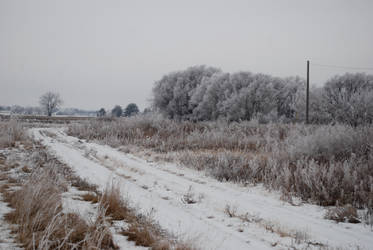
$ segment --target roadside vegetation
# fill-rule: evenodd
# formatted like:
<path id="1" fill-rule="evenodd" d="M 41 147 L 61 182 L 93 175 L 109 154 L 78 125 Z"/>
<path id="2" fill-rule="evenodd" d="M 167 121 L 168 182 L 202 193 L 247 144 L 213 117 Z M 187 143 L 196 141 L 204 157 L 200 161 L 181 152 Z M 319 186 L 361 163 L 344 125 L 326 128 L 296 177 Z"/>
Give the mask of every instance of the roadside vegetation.
<path id="1" fill-rule="evenodd" d="M 41 146 L 33 143 L 26 135 L 26 131 L 22 124 L 14 120 L 8 122 L 2 122 L 1 136 L 7 138 L 1 146 L 6 150 L 1 154 L 3 159 L 0 163 L 1 176 L 0 191 L 5 201 L 13 210 L 5 215 L 5 220 L 12 225 L 12 233 L 24 249 L 117 249 L 114 243 L 108 225 L 104 206 L 100 207 L 96 219 L 90 223 L 86 221 L 77 213 L 65 213 L 62 204 L 62 194 L 68 191 L 70 186 L 68 178 L 72 174 L 69 170 L 55 159 L 49 156 Z"/>
<path id="2" fill-rule="evenodd" d="M 285 197 L 297 196 L 306 201 L 325 206 L 341 206 L 349 204 L 356 208 L 366 208 L 371 217 L 373 204 L 373 169 L 371 163 L 372 156 L 373 128 L 369 125 L 355 127 L 340 124 L 330 125 L 276 124 L 260 124 L 256 121 L 244 122 L 226 122 L 222 121 L 193 123 L 188 121 L 179 122 L 162 118 L 156 115 L 147 115 L 109 121 L 98 119 L 69 126 L 68 133 L 83 139 L 94 140 L 116 147 L 124 148 L 129 153 L 134 145 L 141 149 L 148 150 L 164 159 L 169 158 L 189 167 L 199 170 L 203 170 L 220 181 L 232 181 L 250 185 L 262 183 L 269 189 L 281 190 Z"/>

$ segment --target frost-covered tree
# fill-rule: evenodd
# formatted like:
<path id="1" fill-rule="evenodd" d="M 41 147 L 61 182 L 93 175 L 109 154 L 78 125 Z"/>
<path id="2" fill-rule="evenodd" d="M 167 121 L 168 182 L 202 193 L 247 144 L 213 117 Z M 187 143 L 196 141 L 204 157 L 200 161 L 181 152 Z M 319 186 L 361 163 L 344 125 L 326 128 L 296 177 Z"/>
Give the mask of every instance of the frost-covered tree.
<path id="1" fill-rule="evenodd" d="M 323 90 L 323 104 L 325 107 L 326 111 L 332 119 L 338 122 L 347 123 L 354 126 L 365 123 L 371 123 L 373 120 L 373 76 L 362 73 L 356 73 L 354 74 L 348 73 L 341 76 L 335 76 L 326 83 Z"/>
<path id="2" fill-rule="evenodd" d="M 164 76 L 161 80 L 157 81 L 153 90 L 153 106 L 167 117 L 177 119 L 191 119 L 196 104 L 191 103 L 190 100 L 197 88 L 201 83 L 203 79 L 211 77 L 215 73 L 220 71 L 215 68 L 203 66 L 194 66 L 182 71 L 174 72 Z"/>
<path id="3" fill-rule="evenodd" d="M 305 80 L 297 76 L 298 77 L 289 77 L 284 79 L 283 82 L 283 86 L 281 87 L 276 95 L 277 112 L 280 117 L 284 117 L 289 119 L 293 119 L 296 115 L 296 111 L 295 106 L 297 94 L 301 94 L 305 96 L 305 88 L 304 88 L 306 83 Z"/>
<path id="4" fill-rule="evenodd" d="M 327 111 L 326 105 L 324 103 L 323 93 L 324 89 L 321 87 L 311 86 L 309 96 L 309 119 L 310 123 L 325 124 L 330 123 L 332 120 L 330 116 Z M 298 122 L 305 122 L 306 118 L 306 85 L 304 82 L 297 91 L 295 95 L 295 99 L 293 104 L 293 108 L 295 112 L 294 114 L 293 121 Z"/>
<path id="5" fill-rule="evenodd" d="M 154 106 L 164 114 L 171 118 L 197 120 L 214 120 L 221 117 L 230 120 L 247 120 L 251 119 L 255 116 L 260 116 L 264 117 L 268 115 L 275 119 L 280 116 L 292 119 L 295 113 L 294 106 L 295 96 L 302 81 L 300 78 L 289 78 L 283 79 L 261 74 L 254 74 L 250 72 L 240 72 L 232 74 L 222 72 L 216 69 L 201 66 L 199 67 L 193 67 L 181 72 L 172 73 L 167 75 L 157 82 L 153 90 L 154 98 L 153 102 Z"/>
<path id="6" fill-rule="evenodd" d="M 124 114 L 127 118 L 128 117 L 138 114 L 139 112 L 138 106 L 134 103 L 130 103 L 130 105 L 129 103 L 125 109 Z"/>
<path id="7" fill-rule="evenodd" d="M 256 118 L 263 122 L 282 120 L 287 121 L 305 121 L 306 95 L 305 80 L 298 77 L 281 78 L 263 74 L 254 74 L 250 72 L 224 73 L 217 69 L 204 66 L 190 67 L 184 71 L 175 72 L 164 76 L 160 81 L 156 82 L 153 92 L 153 107 L 170 118 L 193 120 L 212 120 L 223 118 L 231 121 L 248 120 Z M 347 74 L 343 76 L 337 76 L 328 81 L 324 87 L 311 87 L 310 94 L 310 121 L 314 123 L 327 123 L 334 121 L 355 125 L 373 122 L 373 76 L 362 74 Z"/>
<path id="8" fill-rule="evenodd" d="M 39 102 L 41 107 L 48 116 L 51 116 L 53 112 L 56 112 L 63 102 L 59 94 L 58 93 L 48 92 L 41 96 Z"/>
<path id="9" fill-rule="evenodd" d="M 251 120 L 253 117 L 271 115 L 277 117 L 279 106 L 283 102 L 281 99 L 281 92 L 284 88 L 284 81 L 279 78 L 275 78 L 268 75 L 260 74 L 249 74 L 248 71 L 245 75 L 241 72 L 238 78 L 237 76 L 231 78 L 231 85 L 232 93 L 228 94 L 230 90 L 225 90 L 226 96 L 226 100 L 224 100 L 221 106 L 224 111 L 223 113 L 230 120 Z"/>
<path id="10" fill-rule="evenodd" d="M 218 118 L 221 114 L 219 108 L 219 106 L 224 99 L 225 99 L 224 94 L 225 87 L 229 82 L 229 74 L 220 72 L 214 74 L 209 78 L 204 78 L 201 84 L 197 87 L 192 96 L 191 101 L 191 106 L 195 107 L 193 111 L 193 118 L 196 120 L 214 120 Z"/>
<path id="11" fill-rule="evenodd" d="M 111 112 L 112 116 L 118 117 L 122 116 L 123 112 L 122 107 L 120 105 L 116 105 L 112 110 Z"/>

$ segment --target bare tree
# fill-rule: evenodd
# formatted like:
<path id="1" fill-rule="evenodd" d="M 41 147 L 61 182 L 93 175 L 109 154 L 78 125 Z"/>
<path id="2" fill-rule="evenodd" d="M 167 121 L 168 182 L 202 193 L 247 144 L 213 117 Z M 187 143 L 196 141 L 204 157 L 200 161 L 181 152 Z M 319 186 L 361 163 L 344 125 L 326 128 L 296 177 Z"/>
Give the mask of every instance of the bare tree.
<path id="1" fill-rule="evenodd" d="M 63 102 L 59 94 L 58 93 L 48 92 L 41 96 L 39 102 L 41 106 L 45 113 L 49 116 L 51 116 L 53 112 L 57 111 L 57 110 Z"/>

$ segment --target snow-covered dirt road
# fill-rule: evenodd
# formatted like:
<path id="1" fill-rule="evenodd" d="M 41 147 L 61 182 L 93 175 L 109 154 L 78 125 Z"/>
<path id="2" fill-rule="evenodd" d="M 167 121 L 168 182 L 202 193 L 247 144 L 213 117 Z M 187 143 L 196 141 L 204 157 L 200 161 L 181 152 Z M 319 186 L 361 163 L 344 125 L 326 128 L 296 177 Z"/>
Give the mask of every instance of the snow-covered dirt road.
<path id="1" fill-rule="evenodd" d="M 204 173 L 181 167 L 171 163 L 165 164 L 146 161 L 130 154 L 126 154 L 108 146 L 85 142 L 74 137 L 67 136 L 62 129 L 50 128 L 48 129 L 31 129 L 32 135 L 44 145 L 63 162 L 70 166 L 78 175 L 103 189 L 112 180 L 119 183 L 131 202 L 138 207 L 140 213 L 150 213 L 163 229 L 185 241 L 193 243 L 201 249 L 287 249 L 293 247 L 297 249 L 318 249 L 322 246 L 339 247 L 343 249 L 372 249 L 373 243 L 373 233 L 371 228 L 362 224 L 337 223 L 324 219 L 325 209 L 316 205 L 302 204 L 295 206 L 279 200 L 280 195 L 276 193 L 270 193 L 259 186 L 253 187 L 244 187 L 236 184 L 219 182 L 204 175 Z"/>

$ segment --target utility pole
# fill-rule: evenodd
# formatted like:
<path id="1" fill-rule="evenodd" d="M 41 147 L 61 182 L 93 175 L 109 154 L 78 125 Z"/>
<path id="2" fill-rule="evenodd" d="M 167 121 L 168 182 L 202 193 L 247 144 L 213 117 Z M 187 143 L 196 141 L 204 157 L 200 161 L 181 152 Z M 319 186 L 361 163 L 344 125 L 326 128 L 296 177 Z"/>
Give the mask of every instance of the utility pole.
<path id="1" fill-rule="evenodd" d="M 309 122 L 309 60 L 307 60 L 307 79 L 306 96 L 306 124 L 310 123 Z"/>

